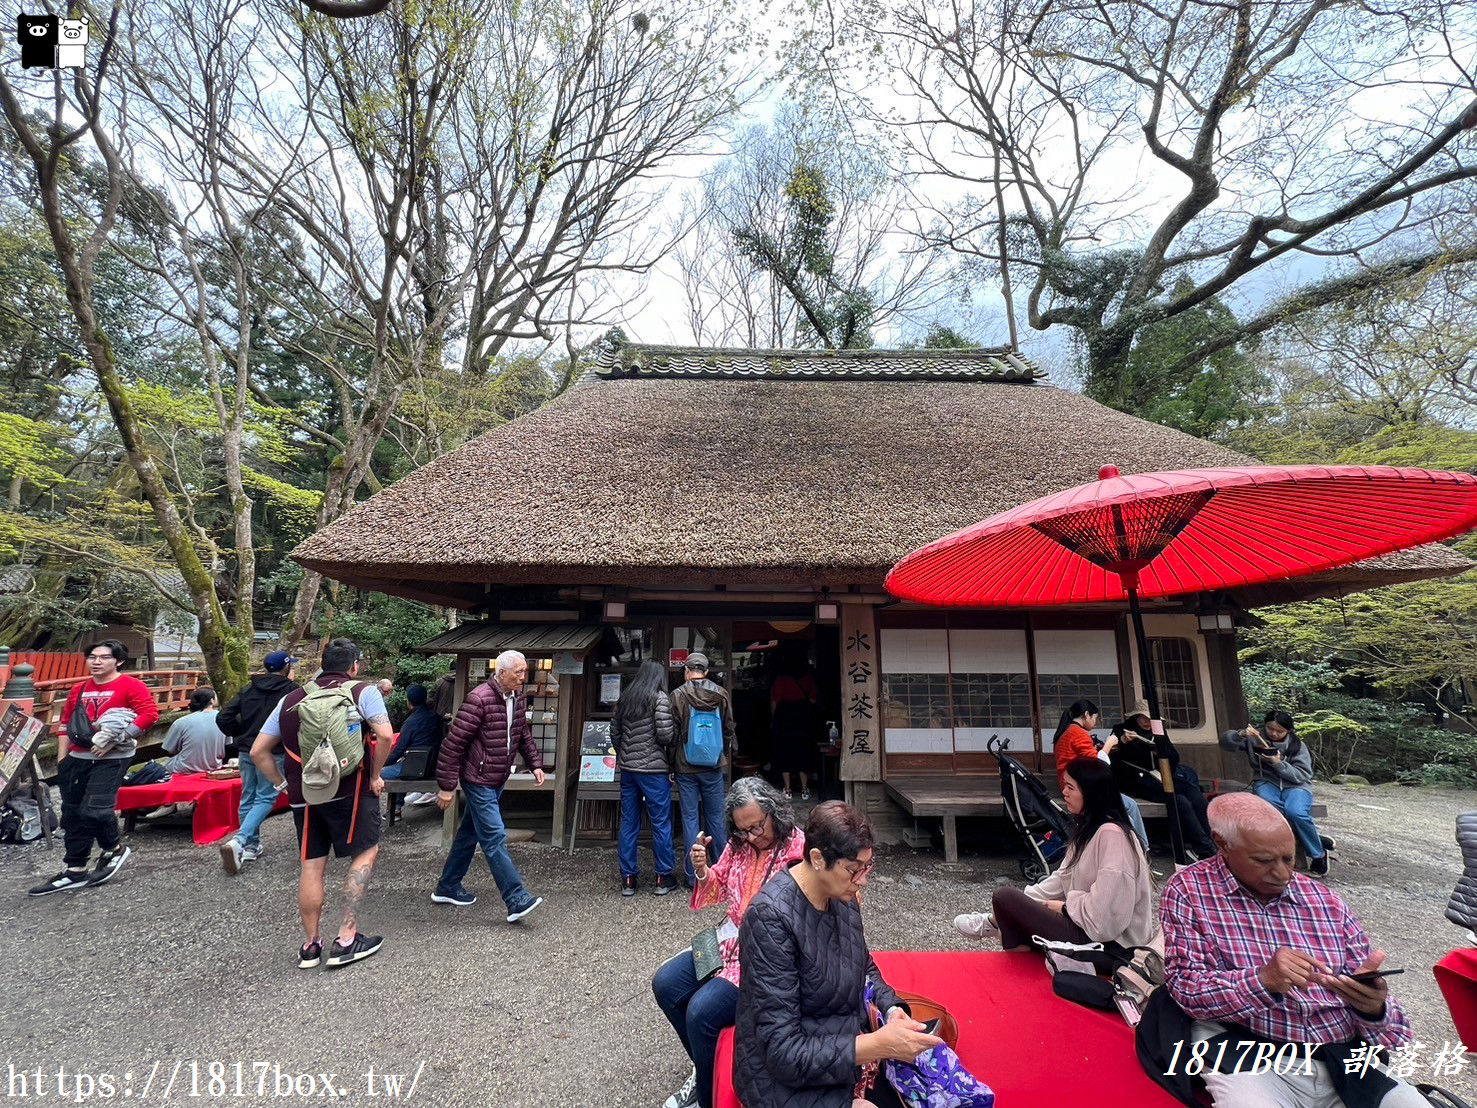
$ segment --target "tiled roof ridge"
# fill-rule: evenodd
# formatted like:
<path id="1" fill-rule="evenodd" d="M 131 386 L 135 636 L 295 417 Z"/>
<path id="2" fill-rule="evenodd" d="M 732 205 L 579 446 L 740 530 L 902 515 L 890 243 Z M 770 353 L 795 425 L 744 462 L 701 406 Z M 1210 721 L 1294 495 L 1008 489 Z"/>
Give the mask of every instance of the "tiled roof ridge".
<path id="1" fill-rule="evenodd" d="M 1031 382 L 1046 374 L 1009 346 L 913 350 L 886 348 L 859 350 L 805 349 L 764 349 L 625 343 L 605 351 L 594 374 L 600 377 L 794 379 L 858 377 L 917 380 L 960 379 Z"/>

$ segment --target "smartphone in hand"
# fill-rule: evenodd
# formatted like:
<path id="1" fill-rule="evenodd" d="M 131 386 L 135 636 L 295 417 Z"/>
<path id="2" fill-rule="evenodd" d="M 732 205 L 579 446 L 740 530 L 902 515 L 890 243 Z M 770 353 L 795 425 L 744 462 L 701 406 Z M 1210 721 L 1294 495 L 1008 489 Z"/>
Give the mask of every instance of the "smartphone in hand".
<path id="1" fill-rule="evenodd" d="M 1358 982 L 1367 985 L 1372 984 L 1379 979 L 1405 973 L 1404 969 L 1397 968 L 1395 969 L 1384 969 L 1363 973 L 1353 973 L 1344 975 Z"/>
<path id="2" fill-rule="evenodd" d="M 941 1022 L 941 1018 L 937 1017 L 923 1022 L 923 1033 L 934 1036 L 938 1036 L 938 1028 Z"/>

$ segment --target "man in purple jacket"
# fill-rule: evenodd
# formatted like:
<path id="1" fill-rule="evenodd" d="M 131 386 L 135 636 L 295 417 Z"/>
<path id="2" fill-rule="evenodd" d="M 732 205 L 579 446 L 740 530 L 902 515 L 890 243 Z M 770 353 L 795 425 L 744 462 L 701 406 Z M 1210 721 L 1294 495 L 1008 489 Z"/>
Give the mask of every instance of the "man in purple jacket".
<path id="1" fill-rule="evenodd" d="M 468 906 L 477 900 L 462 885 L 479 843 L 508 910 L 507 922 L 514 923 L 531 913 L 543 900 L 529 893 L 508 851 L 506 831 L 500 809 L 500 797 L 511 772 L 516 749 L 521 752 L 539 787 L 546 781 L 541 756 L 527 717 L 527 703 L 522 691 L 529 670 L 524 656 L 516 651 L 505 651 L 496 658 L 493 676 L 468 694 L 443 742 L 437 764 L 438 806 L 444 811 L 453 801 L 459 784 L 466 797 L 466 810 L 432 899 L 436 903 Z"/>

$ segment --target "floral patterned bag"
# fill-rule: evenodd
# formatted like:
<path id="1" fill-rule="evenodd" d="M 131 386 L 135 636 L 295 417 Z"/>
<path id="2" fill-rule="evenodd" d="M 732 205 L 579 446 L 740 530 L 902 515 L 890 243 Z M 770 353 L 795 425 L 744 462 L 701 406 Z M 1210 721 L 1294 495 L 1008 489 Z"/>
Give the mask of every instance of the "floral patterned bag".
<path id="1" fill-rule="evenodd" d="M 972 1075 L 964 1066 L 955 1051 L 944 1042 L 920 1054 L 911 1063 L 889 1060 L 884 1063 L 884 1074 L 906 1108 L 994 1108 L 995 1095 L 989 1086 Z M 875 1029 L 881 1017 L 874 1003 L 872 984 L 868 981 L 865 992 L 866 1005 Z"/>

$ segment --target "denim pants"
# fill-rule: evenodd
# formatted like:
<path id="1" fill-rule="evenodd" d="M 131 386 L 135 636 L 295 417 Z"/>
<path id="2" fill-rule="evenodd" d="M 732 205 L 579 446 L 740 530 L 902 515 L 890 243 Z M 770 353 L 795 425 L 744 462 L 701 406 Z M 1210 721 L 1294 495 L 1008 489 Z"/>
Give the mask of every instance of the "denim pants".
<path id="1" fill-rule="evenodd" d="M 68 755 L 57 767 L 57 780 L 62 803 L 61 824 L 64 834 L 64 863 L 71 868 L 83 868 L 88 861 L 94 840 L 104 852 L 118 848 L 121 837 L 116 811 L 117 794 L 128 766 L 128 759 L 91 759 Z"/>
<path id="2" fill-rule="evenodd" d="M 669 777 L 664 773 L 638 773 L 623 771 L 621 775 L 621 819 L 619 837 L 619 862 L 622 878 L 636 876 L 639 872 L 638 843 L 643 797 L 651 826 L 656 870 L 658 875 L 670 875 L 674 872 L 675 860 L 672 832 L 672 799 Z"/>
<path id="3" fill-rule="evenodd" d="M 239 813 L 240 826 L 235 836 L 243 849 L 255 849 L 260 847 L 259 828 L 274 809 L 279 794 L 275 788 L 259 770 L 249 756 L 240 762 L 242 789 Z M 274 758 L 279 775 L 285 775 L 285 754 L 279 751 Z"/>
<path id="4" fill-rule="evenodd" d="M 450 893 L 460 888 L 479 845 L 484 853 L 497 886 L 510 912 L 526 906 L 532 899 L 509 853 L 506 831 L 500 809 L 500 797 L 504 789 L 463 782 L 461 786 L 466 798 L 466 810 L 447 858 L 438 886 L 438 891 Z"/>
<path id="5" fill-rule="evenodd" d="M 735 985 L 716 975 L 702 982 L 697 981 L 690 949 L 684 950 L 661 966 L 653 978 L 652 987 L 657 1003 L 674 1028 L 696 1071 L 696 1085 L 701 1108 L 712 1108 L 716 1044 L 722 1029 L 735 1025 L 739 991 Z"/>
<path id="6" fill-rule="evenodd" d="M 704 833 L 713 839 L 707 846 L 710 865 L 716 863 L 728 838 L 725 822 L 726 783 L 721 769 L 676 774 L 680 802 L 683 834 L 683 860 L 684 874 L 689 885 L 695 883 L 695 874 L 691 861 L 691 848 L 696 841 L 700 825 Z M 702 810 L 700 822 L 699 809 L 700 800 Z"/>
<path id="7" fill-rule="evenodd" d="M 1291 826 L 1309 861 L 1315 861 L 1325 854 L 1320 835 L 1311 815 L 1313 796 L 1309 789 L 1295 786 L 1282 787 L 1267 781 L 1258 781 L 1253 784 L 1255 794 L 1270 803 L 1283 813 Z"/>
<path id="8" fill-rule="evenodd" d="M 1149 848 L 1149 841 L 1146 829 L 1139 806 L 1133 798 L 1126 794 L 1120 794 L 1129 821 L 1146 852 Z"/>

